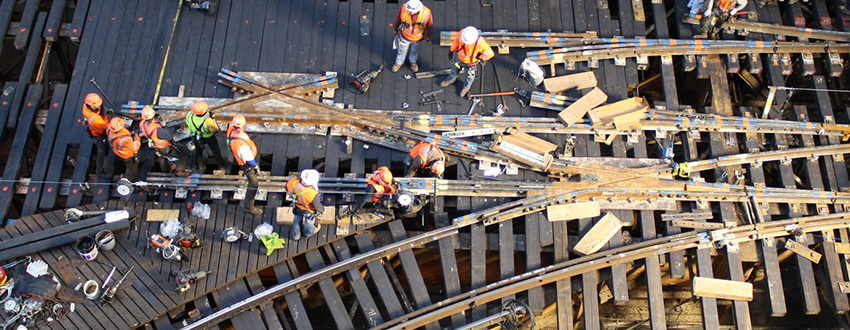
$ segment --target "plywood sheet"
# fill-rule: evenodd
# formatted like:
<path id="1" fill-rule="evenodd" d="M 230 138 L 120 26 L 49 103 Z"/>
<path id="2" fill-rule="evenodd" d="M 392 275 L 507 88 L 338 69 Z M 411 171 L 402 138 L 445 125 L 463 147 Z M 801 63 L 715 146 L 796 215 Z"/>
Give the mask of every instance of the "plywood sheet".
<path id="1" fill-rule="evenodd" d="M 558 114 L 559 118 L 568 126 L 572 125 L 582 118 L 590 110 L 604 103 L 607 99 L 607 95 L 598 87 L 594 87 L 590 92 L 580 98 Z"/>
<path id="2" fill-rule="evenodd" d="M 565 91 L 571 89 L 580 89 L 596 87 L 598 83 L 594 73 L 591 71 L 544 79 L 544 89 L 548 92 L 555 93 Z"/>

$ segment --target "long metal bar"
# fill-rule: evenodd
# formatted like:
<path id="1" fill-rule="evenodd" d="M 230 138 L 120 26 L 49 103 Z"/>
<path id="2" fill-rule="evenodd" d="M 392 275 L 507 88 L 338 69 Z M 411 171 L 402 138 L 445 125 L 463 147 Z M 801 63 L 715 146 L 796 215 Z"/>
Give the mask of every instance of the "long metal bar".
<path id="1" fill-rule="evenodd" d="M 743 20 L 729 20 L 723 24 L 723 28 L 726 28 L 737 31 L 761 33 L 789 36 L 800 38 L 806 38 L 831 41 L 846 42 L 850 42 L 850 33 L 845 32 L 790 26 L 755 22 Z"/>

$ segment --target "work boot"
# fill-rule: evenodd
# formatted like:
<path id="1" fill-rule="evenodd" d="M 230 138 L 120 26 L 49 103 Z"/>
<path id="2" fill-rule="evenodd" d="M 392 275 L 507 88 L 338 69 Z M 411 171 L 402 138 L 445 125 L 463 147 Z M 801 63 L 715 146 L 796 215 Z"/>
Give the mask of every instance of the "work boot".
<path id="1" fill-rule="evenodd" d="M 465 97 L 469 91 L 470 89 L 469 87 L 465 87 L 461 90 L 460 95 L 460 97 Z"/>
<path id="2" fill-rule="evenodd" d="M 683 19 L 683 22 L 688 24 L 697 25 L 700 23 L 700 18 L 696 16 L 688 14 L 686 14 Z"/>
<path id="3" fill-rule="evenodd" d="M 391 71 L 394 72 L 398 72 L 400 69 L 402 65 L 400 64 L 395 64 L 391 67 Z"/>
<path id="4" fill-rule="evenodd" d="M 452 84 L 452 82 L 447 79 L 448 80 L 441 81 L 439 84 L 440 87 L 446 87 Z"/>
<path id="5" fill-rule="evenodd" d="M 412 72 L 417 73 L 419 69 L 417 63 L 410 63 L 410 65 Z"/>

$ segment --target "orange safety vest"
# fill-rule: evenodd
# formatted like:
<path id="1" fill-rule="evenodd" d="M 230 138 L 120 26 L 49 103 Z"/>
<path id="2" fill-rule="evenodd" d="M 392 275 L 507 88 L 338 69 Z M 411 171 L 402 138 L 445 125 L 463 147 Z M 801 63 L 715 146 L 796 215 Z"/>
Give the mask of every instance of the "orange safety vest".
<path id="1" fill-rule="evenodd" d="M 427 142 L 423 141 L 418 144 L 410 151 L 409 155 L 413 160 L 417 157 L 421 157 L 422 161 L 422 165 L 419 169 L 424 169 L 432 163 L 444 159 L 444 154 L 437 146 Z"/>
<path id="2" fill-rule="evenodd" d="M 316 211 L 312 204 L 319 192 L 316 188 L 310 186 L 306 186 L 299 183 L 293 190 L 292 193 L 294 197 L 295 205 L 299 209 L 313 213 L 317 212 Z"/>
<path id="3" fill-rule="evenodd" d="M 158 149 L 162 149 L 168 147 L 172 145 L 170 141 L 164 140 L 158 138 L 158 129 L 162 127 L 160 123 L 154 120 L 149 121 L 147 120 L 143 120 L 139 123 L 140 135 L 146 137 L 153 141 L 154 147 Z"/>
<path id="4" fill-rule="evenodd" d="M 137 153 L 139 149 L 139 145 L 138 138 L 133 138 L 129 131 L 125 128 L 123 128 L 117 132 L 108 131 L 108 139 L 114 153 L 120 158 L 125 160 L 134 157 Z"/>
<path id="5" fill-rule="evenodd" d="M 294 176 L 288 180 L 285 186 L 285 189 L 287 193 L 292 193 L 296 187 L 300 184 L 300 179 L 296 176 Z"/>
<path id="6" fill-rule="evenodd" d="M 373 176 L 366 180 L 367 185 L 372 186 L 376 192 L 372 196 L 372 202 L 376 203 L 380 202 L 383 198 L 385 193 L 390 194 L 395 193 L 395 188 L 391 185 L 384 185 L 377 181 Z"/>
<path id="7" fill-rule="evenodd" d="M 232 127 L 229 127 L 227 131 L 227 136 L 231 150 L 236 160 L 239 165 L 245 165 L 245 161 L 239 157 L 238 150 L 244 145 L 249 146 L 252 152 L 255 159 L 257 155 L 257 148 L 254 142 L 250 138 L 244 131 L 238 132 Z"/>
<path id="8" fill-rule="evenodd" d="M 103 136 L 108 128 L 109 118 L 105 115 L 101 115 L 102 107 L 97 111 L 94 111 L 89 108 L 88 105 L 84 104 L 82 110 L 83 115 L 86 121 L 86 125 L 90 132 L 94 136 Z"/>
<path id="9" fill-rule="evenodd" d="M 456 51 L 459 59 L 462 63 L 469 64 L 474 64 L 478 62 L 479 58 L 486 61 L 496 56 L 491 47 L 484 39 L 480 37 L 471 45 L 466 45 L 461 41 L 462 29 L 457 34 L 451 46 L 451 51 Z"/>
<path id="10" fill-rule="evenodd" d="M 417 15 L 417 19 L 414 23 L 413 16 L 407 10 L 405 5 L 401 9 L 400 17 L 401 25 L 400 27 L 402 36 L 406 39 L 412 42 L 416 42 L 422 39 L 424 35 L 424 24 L 430 19 L 431 12 L 428 8 L 423 6 Z"/>

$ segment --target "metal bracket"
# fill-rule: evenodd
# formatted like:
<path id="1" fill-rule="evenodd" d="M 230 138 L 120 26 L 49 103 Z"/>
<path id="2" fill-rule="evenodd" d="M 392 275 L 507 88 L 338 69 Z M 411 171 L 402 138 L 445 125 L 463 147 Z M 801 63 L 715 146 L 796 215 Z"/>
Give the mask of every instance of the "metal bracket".
<path id="1" fill-rule="evenodd" d="M 818 263 L 822 257 L 822 255 L 795 241 L 791 240 L 786 240 L 785 248 L 792 251 L 816 264 Z"/>

